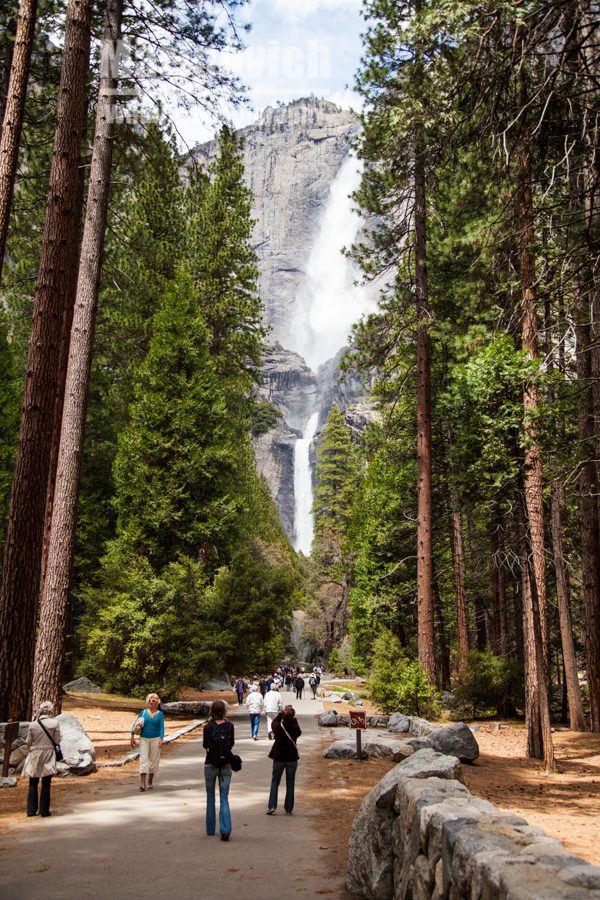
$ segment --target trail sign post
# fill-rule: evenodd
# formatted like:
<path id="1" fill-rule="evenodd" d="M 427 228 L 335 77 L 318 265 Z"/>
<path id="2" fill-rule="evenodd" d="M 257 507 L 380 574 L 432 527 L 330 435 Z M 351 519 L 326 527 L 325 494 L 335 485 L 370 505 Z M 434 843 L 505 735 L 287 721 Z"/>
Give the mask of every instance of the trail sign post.
<path id="1" fill-rule="evenodd" d="M 363 710 L 350 710 L 350 727 L 356 730 L 356 753 L 357 759 L 362 760 L 366 758 L 363 754 L 362 749 L 362 730 L 366 730 L 367 726 L 366 721 L 366 712 Z"/>
<path id="2" fill-rule="evenodd" d="M 4 758 L 2 770 L 2 777 L 8 777 L 9 765 L 12 747 L 12 742 L 19 736 L 19 721 L 6 723 L 4 730 Z"/>

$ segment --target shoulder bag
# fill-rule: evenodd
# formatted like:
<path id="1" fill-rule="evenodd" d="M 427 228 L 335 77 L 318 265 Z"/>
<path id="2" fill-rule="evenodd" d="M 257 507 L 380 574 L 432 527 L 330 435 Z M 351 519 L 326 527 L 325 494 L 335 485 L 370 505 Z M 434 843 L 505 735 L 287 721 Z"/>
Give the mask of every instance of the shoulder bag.
<path id="1" fill-rule="evenodd" d="M 295 747 L 298 754 L 298 759 L 299 757 L 299 752 L 297 747 L 297 743 L 291 736 L 283 724 L 283 722 L 280 722 L 281 727 L 283 731 L 288 738 L 293 744 Z"/>
<path id="2" fill-rule="evenodd" d="M 51 742 L 54 748 L 55 753 L 56 761 L 59 762 L 63 760 L 63 754 L 61 749 L 60 744 L 55 743 L 54 739 L 42 722 L 40 718 L 37 721 Z"/>

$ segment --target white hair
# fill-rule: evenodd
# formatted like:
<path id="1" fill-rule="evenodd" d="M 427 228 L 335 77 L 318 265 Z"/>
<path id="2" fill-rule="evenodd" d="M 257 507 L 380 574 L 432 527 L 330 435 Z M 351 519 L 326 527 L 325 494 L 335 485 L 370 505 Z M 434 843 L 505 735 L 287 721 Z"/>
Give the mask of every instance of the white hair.
<path id="1" fill-rule="evenodd" d="M 54 704 L 50 701 L 44 701 L 40 703 L 38 713 L 38 717 L 43 715 L 48 716 L 52 716 L 54 712 Z"/>

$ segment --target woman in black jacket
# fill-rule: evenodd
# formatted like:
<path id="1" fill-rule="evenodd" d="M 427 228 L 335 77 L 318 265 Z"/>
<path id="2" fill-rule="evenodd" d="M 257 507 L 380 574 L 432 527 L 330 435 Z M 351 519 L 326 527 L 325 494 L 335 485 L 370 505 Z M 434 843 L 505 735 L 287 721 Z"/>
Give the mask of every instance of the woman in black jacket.
<path id="1" fill-rule="evenodd" d="M 284 808 L 287 815 L 291 815 L 294 804 L 295 779 L 299 756 L 296 742 L 302 733 L 296 718 L 294 708 L 289 705 L 285 705 L 283 712 L 279 713 L 272 723 L 274 742 L 269 755 L 273 761 L 272 778 L 268 806 L 267 815 L 273 815 L 277 807 L 278 789 L 284 770 L 286 774 L 286 790 Z"/>
<path id="2" fill-rule="evenodd" d="M 210 718 L 203 730 L 203 745 L 207 752 L 204 770 L 207 799 L 206 818 L 206 830 L 208 835 L 214 835 L 216 827 L 215 785 L 218 779 L 220 800 L 219 819 L 219 828 L 222 841 L 228 841 L 232 830 L 231 817 L 228 796 L 232 776 L 231 759 L 231 752 L 235 742 L 234 725 L 226 719 L 225 703 L 221 700 L 212 702 Z"/>

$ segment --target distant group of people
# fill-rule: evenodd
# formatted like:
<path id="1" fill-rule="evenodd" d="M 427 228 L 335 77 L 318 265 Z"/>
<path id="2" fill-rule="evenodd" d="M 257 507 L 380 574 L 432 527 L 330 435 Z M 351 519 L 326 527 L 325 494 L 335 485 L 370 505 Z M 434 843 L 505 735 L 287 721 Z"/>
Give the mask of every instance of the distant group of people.
<path id="1" fill-rule="evenodd" d="M 243 705 L 246 691 L 248 695 L 247 703 L 252 693 L 258 692 L 265 702 L 274 685 L 277 690 L 295 691 L 296 699 L 302 700 L 307 679 L 312 696 L 315 701 L 319 694 L 321 677 L 323 673 L 322 667 L 315 666 L 308 675 L 302 667 L 298 669 L 287 666 L 282 666 L 274 670 L 271 674 L 262 676 L 255 675 L 252 680 L 246 680 L 239 675 L 234 684 L 239 706 Z M 251 703 L 252 709 L 251 714 L 261 713 L 262 709 L 255 709 L 258 703 L 255 697 Z"/>

